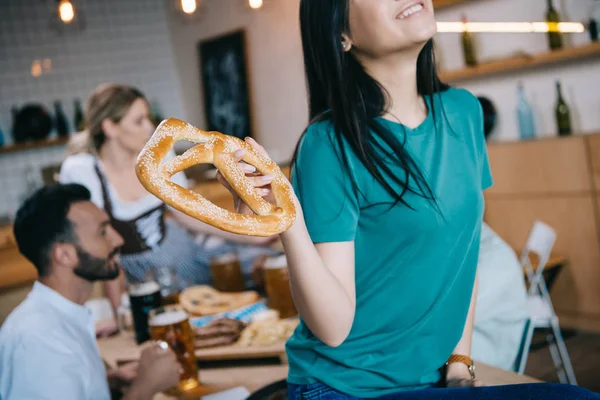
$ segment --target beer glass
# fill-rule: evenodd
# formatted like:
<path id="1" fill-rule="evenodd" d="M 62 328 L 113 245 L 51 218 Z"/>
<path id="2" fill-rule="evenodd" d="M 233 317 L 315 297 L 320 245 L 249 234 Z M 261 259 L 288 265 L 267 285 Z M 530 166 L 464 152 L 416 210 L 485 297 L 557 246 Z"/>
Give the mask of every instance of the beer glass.
<path id="1" fill-rule="evenodd" d="M 179 305 L 167 305 L 155 309 L 150 312 L 148 316 L 148 322 L 152 339 L 158 342 L 165 342 L 174 352 L 182 368 L 180 372 L 180 381 L 177 387 L 170 389 L 169 392 L 174 394 L 187 392 L 199 387 L 197 362 L 194 352 L 194 333 L 189 322 L 189 317 L 186 311 Z"/>
<path id="2" fill-rule="evenodd" d="M 161 301 L 160 286 L 154 281 L 150 280 L 145 282 L 128 284 L 128 292 L 130 300 L 130 305 L 134 328 L 135 332 L 136 342 L 140 344 L 150 339 L 148 327 L 148 313 L 161 305 Z"/>
<path id="3" fill-rule="evenodd" d="M 265 288 L 267 295 L 269 308 L 278 311 L 282 319 L 292 317 L 298 315 L 291 293 L 287 264 L 287 260 L 285 254 L 267 258 L 264 265 L 264 272 Z"/>
<path id="4" fill-rule="evenodd" d="M 211 270 L 213 286 L 218 290 L 224 292 L 240 292 L 245 290 L 245 285 L 240 262 L 235 252 L 230 252 L 214 257 L 211 261 Z"/>
<path id="5" fill-rule="evenodd" d="M 179 303 L 179 296 L 182 286 L 175 267 L 168 266 L 156 268 L 152 273 L 153 277 L 159 285 L 161 289 L 162 305 L 177 304 Z"/>

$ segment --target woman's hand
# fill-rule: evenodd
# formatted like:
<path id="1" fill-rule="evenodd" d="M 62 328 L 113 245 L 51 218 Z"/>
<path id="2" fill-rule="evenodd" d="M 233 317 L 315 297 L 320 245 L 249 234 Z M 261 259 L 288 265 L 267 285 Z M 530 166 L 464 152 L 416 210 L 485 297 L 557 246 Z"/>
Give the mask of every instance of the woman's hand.
<path id="1" fill-rule="evenodd" d="M 273 204 L 275 203 L 271 190 L 270 184 L 274 176 L 260 174 L 255 167 L 246 163 L 241 161 L 246 151 L 240 148 L 234 155 L 239 167 L 251 181 L 257 193 L 263 197 L 267 201 Z M 234 201 L 234 205 L 237 212 L 243 214 L 255 214 L 243 201 L 219 171 L 216 176 L 218 181 L 224 185 L 229 190 L 233 197 Z M 270 159 L 269 155 L 264 148 L 251 138 L 246 138 L 245 141 L 263 156 Z M 298 215 L 300 215 L 300 206 L 297 198 L 289 181 L 285 180 L 290 187 L 292 196 Z"/>
<path id="2" fill-rule="evenodd" d="M 446 374 L 446 386 L 449 388 L 470 387 L 474 387 L 485 386 L 482 382 L 478 380 L 472 379 L 469 371 L 466 365 L 458 363 L 453 363 L 448 366 Z"/>
<path id="3" fill-rule="evenodd" d="M 485 386 L 482 382 L 478 380 L 474 380 L 470 378 L 465 378 L 463 379 L 456 379 L 448 380 L 446 386 L 448 388 L 473 387 L 478 387 Z"/>

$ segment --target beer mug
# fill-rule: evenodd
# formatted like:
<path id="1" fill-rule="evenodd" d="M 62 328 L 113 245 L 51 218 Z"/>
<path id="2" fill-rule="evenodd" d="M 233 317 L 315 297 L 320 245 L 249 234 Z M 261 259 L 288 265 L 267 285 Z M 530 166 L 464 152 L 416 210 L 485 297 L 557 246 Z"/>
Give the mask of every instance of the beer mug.
<path id="1" fill-rule="evenodd" d="M 161 301 L 160 286 L 154 281 L 147 281 L 145 282 L 129 284 L 127 289 L 129 296 L 131 313 L 135 332 L 136 342 L 140 344 L 150 339 L 148 324 L 148 315 L 151 310 L 161 306 Z"/>
<path id="2" fill-rule="evenodd" d="M 117 323 L 120 331 L 133 331 L 133 319 L 131 310 L 130 305 L 130 299 L 128 293 L 123 293 L 121 296 L 121 303 L 117 310 Z"/>
<path id="3" fill-rule="evenodd" d="M 196 358 L 194 352 L 194 333 L 189 322 L 189 317 L 186 311 L 179 305 L 167 305 L 155 309 L 150 312 L 148 316 L 148 323 L 151 336 L 154 341 L 167 343 L 176 355 L 178 361 L 182 368 L 180 372 L 180 381 L 177 387 L 170 389 L 169 393 L 175 394 L 188 392 L 198 387 L 200 383 L 198 377 L 198 371 Z"/>
<path id="4" fill-rule="evenodd" d="M 222 255 L 217 256 L 212 259 L 210 264 L 213 286 L 218 290 L 224 292 L 241 292 L 245 290 L 245 284 L 242 272 L 241 264 L 235 252 L 229 252 Z"/>
<path id="5" fill-rule="evenodd" d="M 176 268 L 168 266 L 164 267 L 159 267 L 153 270 L 151 274 L 156 282 L 159 284 L 162 298 L 162 305 L 177 304 L 179 303 L 179 295 L 182 289 L 182 284 L 180 281 Z"/>
<path id="6" fill-rule="evenodd" d="M 279 312 L 280 318 L 284 319 L 296 316 L 298 314 L 291 293 L 287 264 L 287 260 L 285 254 L 267 258 L 263 267 L 264 271 L 265 289 L 267 295 L 269 308 L 273 309 Z"/>

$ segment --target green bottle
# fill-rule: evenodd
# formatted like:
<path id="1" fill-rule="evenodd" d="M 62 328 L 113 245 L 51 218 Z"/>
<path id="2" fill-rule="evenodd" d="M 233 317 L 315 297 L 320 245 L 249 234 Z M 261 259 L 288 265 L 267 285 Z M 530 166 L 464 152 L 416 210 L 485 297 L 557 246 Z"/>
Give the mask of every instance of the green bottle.
<path id="1" fill-rule="evenodd" d="M 154 125 L 157 126 L 164 120 L 158 101 L 154 100 L 153 102 L 152 100 L 151 113 L 151 119 Z"/>
<path id="2" fill-rule="evenodd" d="M 572 134 L 572 127 L 571 122 L 570 111 L 568 106 L 563 97 L 562 92 L 561 84 L 558 80 L 556 83 L 557 95 L 557 101 L 555 113 L 556 113 L 556 121 L 559 135 L 564 136 Z"/>
<path id="3" fill-rule="evenodd" d="M 477 65 L 477 61 L 474 43 L 472 33 L 466 30 L 462 34 L 462 44 L 464 56 L 464 60 L 466 65 L 472 67 Z M 465 23 L 467 22 L 467 18 L 464 14 L 462 17 L 462 22 Z"/>
<path id="4" fill-rule="evenodd" d="M 77 132 L 82 132 L 85 128 L 84 114 L 83 113 L 80 100 L 76 99 L 74 102 L 74 126 Z"/>
<path id="5" fill-rule="evenodd" d="M 560 18 L 559 14 L 553 5 L 553 0 L 547 0 L 547 4 L 546 21 L 549 24 L 556 24 L 560 22 Z M 548 32 L 548 37 L 550 49 L 553 50 L 561 49 L 563 46 L 563 37 L 561 32 Z"/>

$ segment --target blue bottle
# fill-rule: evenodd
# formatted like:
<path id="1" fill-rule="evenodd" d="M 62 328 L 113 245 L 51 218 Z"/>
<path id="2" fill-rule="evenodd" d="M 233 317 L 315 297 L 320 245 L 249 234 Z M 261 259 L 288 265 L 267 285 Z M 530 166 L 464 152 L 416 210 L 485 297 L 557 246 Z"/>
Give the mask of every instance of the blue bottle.
<path id="1" fill-rule="evenodd" d="M 519 127 L 519 135 L 522 140 L 527 140 L 535 138 L 535 123 L 532 109 L 526 98 L 522 82 L 519 82 L 518 87 L 518 96 L 517 115 Z"/>

